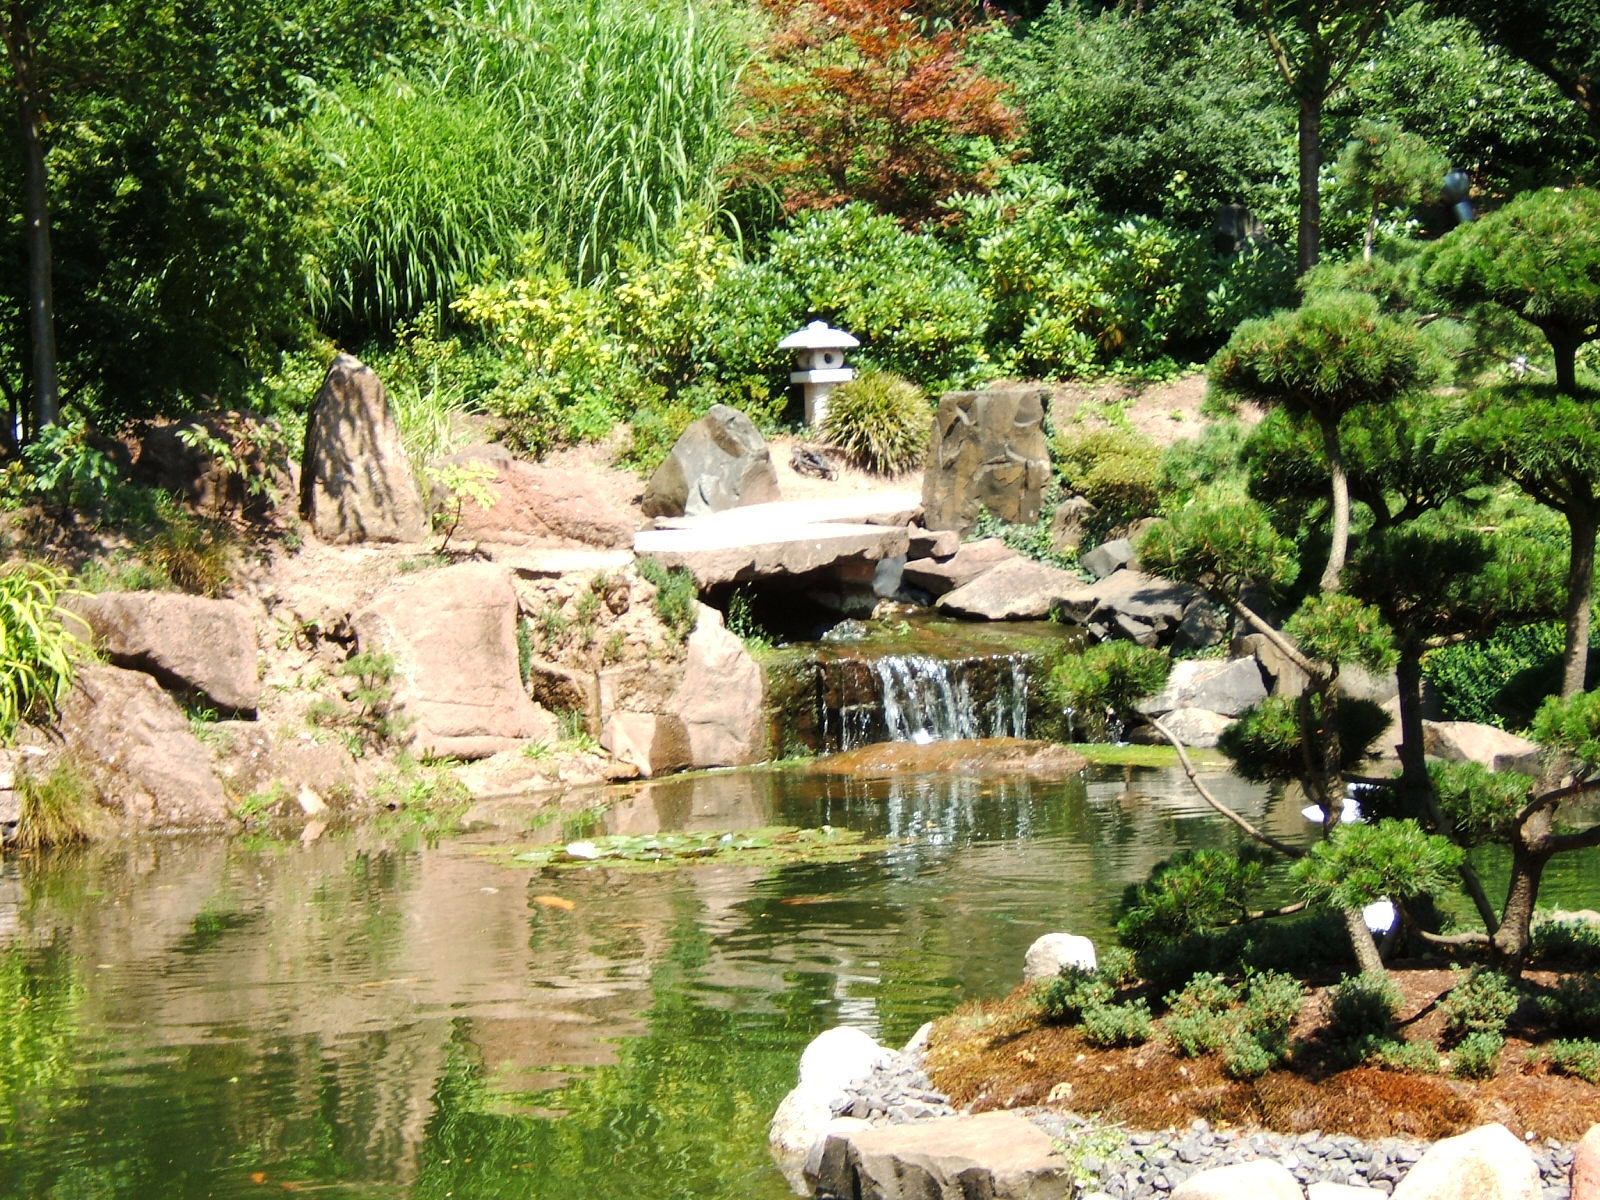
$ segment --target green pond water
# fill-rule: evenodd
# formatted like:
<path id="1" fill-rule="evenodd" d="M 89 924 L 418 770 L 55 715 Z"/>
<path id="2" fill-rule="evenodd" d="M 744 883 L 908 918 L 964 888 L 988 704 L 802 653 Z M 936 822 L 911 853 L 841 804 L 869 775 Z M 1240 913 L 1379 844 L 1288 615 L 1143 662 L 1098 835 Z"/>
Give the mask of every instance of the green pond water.
<path id="1" fill-rule="evenodd" d="M 149 840 L 0 865 L 0 1196 L 64 1199 L 275 1196 L 464 1198 L 771 1198 L 788 1195 L 765 1150 L 766 1121 L 794 1080 L 799 1050 L 822 1028 L 849 1022 L 895 1045 L 964 998 L 1008 992 L 1030 941 L 1053 928 L 1103 935 L 1123 888 L 1176 848 L 1231 844 L 1231 835 L 1171 771 L 1098 767 L 1066 785 L 928 776 L 870 783 L 773 770 L 704 776 L 570 801 L 584 809 L 535 824 L 521 805 L 481 811 L 460 835 L 366 828 L 300 841 Z M 507 867 L 491 853 L 506 844 L 614 833 L 752 828 L 771 824 L 832 825 L 896 840 L 893 850 L 841 865 L 705 866 L 646 876 L 606 870 L 537 874 Z M 1218 774 L 1212 782 L 1256 822 L 1289 837 L 1305 833 L 1297 808 Z M 1550 897 L 1571 904 L 1600 902 L 1600 872 L 1589 854 L 1556 869 Z"/>

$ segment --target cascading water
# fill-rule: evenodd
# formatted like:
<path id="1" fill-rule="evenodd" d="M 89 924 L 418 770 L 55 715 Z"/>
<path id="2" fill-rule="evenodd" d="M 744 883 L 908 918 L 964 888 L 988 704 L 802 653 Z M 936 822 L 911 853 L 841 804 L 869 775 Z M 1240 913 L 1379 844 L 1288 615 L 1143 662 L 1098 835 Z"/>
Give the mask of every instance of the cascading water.
<path id="1" fill-rule="evenodd" d="M 845 750 L 878 741 L 927 742 L 986 737 L 1026 737 L 1027 728 L 1029 655 L 1014 654 L 945 659 L 930 656 L 889 654 L 871 658 L 847 658 L 823 665 L 821 719 L 821 750 Z"/>

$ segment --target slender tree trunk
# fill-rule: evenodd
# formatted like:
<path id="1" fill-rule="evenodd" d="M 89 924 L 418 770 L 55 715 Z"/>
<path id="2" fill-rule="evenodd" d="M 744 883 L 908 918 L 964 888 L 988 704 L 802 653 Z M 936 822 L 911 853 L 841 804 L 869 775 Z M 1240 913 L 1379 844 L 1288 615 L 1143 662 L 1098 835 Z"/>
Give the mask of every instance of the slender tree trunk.
<path id="1" fill-rule="evenodd" d="M 1396 666 L 1400 735 L 1398 756 L 1401 766 L 1401 780 L 1403 788 L 1412 795 L 1420 794 L 1429 787 L 1429 779 L 1425 759 L 1422 696 L 1421 648 L 1409 641 L 1402 643 Z"/>
<path id="2" fill-rule="evenodd" d="M 1322 162 L 1320 134 L 1323 102 L 1320 90 L 1314 83 L 1309 87 L 1302 83 L 1302 93 L 1299 99 L 1298 124 L 1299 224 L 1297 244 L 1297 266 L 1302 275 L 1318 263 L 1320 255 L 1320 169 Z"/>
<path id="3" fill-rule="evenodd" d="M 28 280 L 28 304 L 33 394 L 31 434 L 56 421 L 59 414 L 59 388 L 54 324 L 53 279 L 47 176 L 32 40 L 25 5 L 12 0 L 3 19 L 3 31 L 17 98 L 17 113 L 23 149 L 23 201 Z"/>
<path id="4" fill-rule="evenodd" d="M 1569 697 L 1582 692 L 1585 687 L 1590 630 L 1596 538 L 1600 523 L 1599 514 L 1586 507 L 1569 510 L 1566 514 L 1571 540 L 1565 614 L 1566 639 L 1563 661 L 1562 697 Z"/>
<path id="5" fill-rule="evenodd" d="M 1545 808 L 1535 813 L 1517 829 L 1511 844 L 1512 861 L 1506 901 L 1502 909 L 1500 925 L 1491 939 L 1491 954 L 1495 963 L 1515 974 L 1520 972 L 1531 947 L 1530 927 L 1543 870 L 1552 853 L 1549 837 L 1554 818 L 1552 810 Z"/>
<path id="6" fill-rule="evenodd" d="M 1342 456 L 1342 449 L 1337 430 L 1337 418 L 1320 422 L 1330 474 L 1332 512 L 1329 557 L 1319 585 L 1323 592 L 1332 593 L 1342 591 L 1342 574 L 1346 559 L 1350 525 L 1350 502 L 1348 478 Z"/>
<path id="7" fill-rule="evenodd" d="M 1367 928 L 1361 909 L 1343 909 L 1341 913 L 1356 961 L 1361 973 L 1381 973 L 1384 969 L 1381 957 L 1371 932 Z"/>

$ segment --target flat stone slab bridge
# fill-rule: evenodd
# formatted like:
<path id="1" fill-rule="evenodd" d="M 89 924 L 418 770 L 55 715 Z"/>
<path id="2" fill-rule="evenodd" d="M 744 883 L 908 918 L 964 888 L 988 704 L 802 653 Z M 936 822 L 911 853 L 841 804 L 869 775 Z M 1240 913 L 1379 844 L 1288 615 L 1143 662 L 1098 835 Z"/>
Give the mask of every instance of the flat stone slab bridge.
<path id="1" fill-rule="evenodd" d="M 688 569 L 701 589 L 761 579 L 813 577 L 825 574 L 844 581 L 870 580 L 880 561 L 906 558 L 911 544 L 910 524 L 922 515 L 922 493 L 910 490 L 811 500 L 779 501 L 749 505 L 704 515 L 656 519 L 656 527 L 635 534 L 633 552 L 667 566 Z"/>

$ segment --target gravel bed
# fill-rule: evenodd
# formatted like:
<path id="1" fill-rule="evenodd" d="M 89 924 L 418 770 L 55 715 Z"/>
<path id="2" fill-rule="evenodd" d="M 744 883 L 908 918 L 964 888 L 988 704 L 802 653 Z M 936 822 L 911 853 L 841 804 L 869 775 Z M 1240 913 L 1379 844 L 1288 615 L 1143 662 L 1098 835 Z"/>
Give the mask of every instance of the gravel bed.
<path id="1" fill-rule="evenodd" d="M 1288 1168 L 1302 1186 L 1321 1181 L 1368 1187 L 1387 1196 L 1431 1143 L 1390 1138 L 1367 1143 L 1355 1138 L 1314 1132 L 1297 1135 L 1213 1129 L 1205 1120 L 1195 1120 L 1187 1129 L 1162 1132 L 1128 1131 L 1071 1114 L 1039 1110 L 1026 1114 L 1064 1148 L 1083 1184 L 1082 1200 L 1150 1200 L 1166 1196 L 1181 1182 L 1203 1170 L 1259 1158 L 1271 1158 Z M 896 1054 L 869 1077 L 848 1090 L 835 1115 L 859 1117 L 880 1124 L 898 1124 L 956 1113 L 946 1098 L 933 1087 L 915 1054 Z M 1541 1174 L 1544 1200 L 1569 1200 L 1574 1147 L 1552 1140 L 1529 1145 Z"/>

